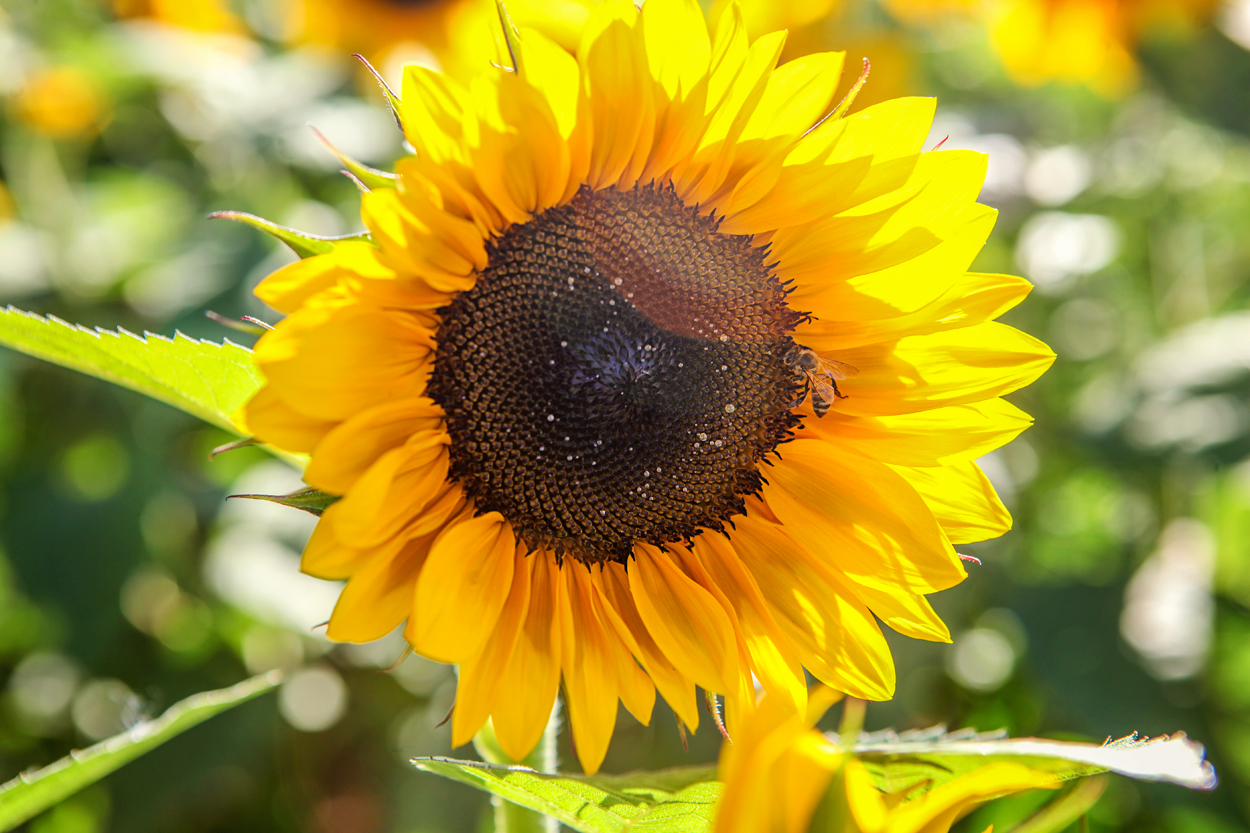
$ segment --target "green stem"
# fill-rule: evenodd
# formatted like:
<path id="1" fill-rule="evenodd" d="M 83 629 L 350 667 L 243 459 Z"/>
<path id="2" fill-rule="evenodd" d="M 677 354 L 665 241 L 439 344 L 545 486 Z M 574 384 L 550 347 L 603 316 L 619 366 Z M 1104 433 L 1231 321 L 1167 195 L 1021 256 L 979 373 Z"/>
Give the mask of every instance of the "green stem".
<path id="1" fill-rule="evenodd" d="M 842 716 L 838 731 L 839 739 L 839 745 L 846 751 L 850 751 L 857 742 L 863 726 L 867 703 L 863 700 L 848 696 L 844 699 Z"/>
<path id="2" fill-rule="evenodd" d="M 522 761 L 514 761 L 505 754 L 498 743 L 492 722 L 488 722 L 474 738 L 475 749 L 484 761 L 495 764 L 526 766 L 541 772 L 554 773 L 557 768 L 557 743 L 560 725 L 560 701 L 557 699 L 542 738 L 536 748 Z M 557 833 L 558 823 L 555 819 L 504 800 L 498 796 L 493 796 L 492 801 L 494 809 L 495 833 Z"/>

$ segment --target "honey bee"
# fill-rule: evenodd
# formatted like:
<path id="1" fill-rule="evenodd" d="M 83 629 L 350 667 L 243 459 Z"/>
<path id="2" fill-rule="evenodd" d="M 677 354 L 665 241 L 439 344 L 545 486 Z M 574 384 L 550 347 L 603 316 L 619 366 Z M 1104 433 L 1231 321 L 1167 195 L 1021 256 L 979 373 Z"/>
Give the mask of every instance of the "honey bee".
<path id="1" fill-rule="evenodd" d="M 797 382 L 802 385 L 802 391 L 791 407 L 799 407 L 810 392 L 814 414 L 818 417 L 823 417 L 830 409 L 835 401 L 846 396 L 838 389 L 837 381 L 855 377 L 859 372 L 857 368 L 839 361 L 823 358 L 810 348 L 797 344 L 788 357 L 788 364 Z"/>

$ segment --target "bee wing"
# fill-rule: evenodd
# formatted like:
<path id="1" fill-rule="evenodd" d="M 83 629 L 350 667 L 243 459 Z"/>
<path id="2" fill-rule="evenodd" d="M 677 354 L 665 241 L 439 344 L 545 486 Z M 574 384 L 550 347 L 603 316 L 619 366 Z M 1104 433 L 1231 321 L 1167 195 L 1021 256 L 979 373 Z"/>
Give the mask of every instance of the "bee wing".
<path id="1" fill-rule="evenodd" d="M 824 375 L 818 375 L 813 373 L 810 376 L 811 385 L 814 393 L 827 402 L 833 403 L 838 396 L 833 385 L 828 377 Z"/>
<path id="2" fill-rule="evenodd" d="M 822 372 L 827 374 L 837 381 L 853 378 L 859 375 L 859 369 L 851 365 L 835 360 L 822 358 L 820 359 Z"/>

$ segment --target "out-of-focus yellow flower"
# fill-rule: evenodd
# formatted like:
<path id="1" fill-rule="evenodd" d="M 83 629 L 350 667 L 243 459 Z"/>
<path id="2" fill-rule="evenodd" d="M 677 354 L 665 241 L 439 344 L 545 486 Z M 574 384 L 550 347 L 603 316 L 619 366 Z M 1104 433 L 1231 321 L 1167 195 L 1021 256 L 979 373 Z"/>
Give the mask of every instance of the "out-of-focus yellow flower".
<path id="1" fill-rule="evenodd" d="M 166 24 L 200 32 L 217 33 L 243 33 L 246 29 L 242 22 L 232 13 L 224 0 L 113 0 L 114 13 L 123 18 L 151 18 Z"/>
<path id="2" fill-rule="evenodd" d="M 913 52 L 904 33 L 867 25 L 854 13 L 864 4 L 843 0 L 715 0 L 709 19 L 715 20 L 734 3 L 739 10 L 750 37 L 760 37 L 777 30 L 787 30 L 787 39 L 781 60 L 785 62 L 805 55 L 830 49 L 847 52 L 847 63 L 839 91 L 842 95 L 855 83 L 862 67 L 861 59 L 868 58 L 872 66 L 870 79 L 855 97 L 855 109 L 862 109 L 892 99 L 915 94 Z"/>
<path id="3" fill-rule="evenodd" d="M 461 77 L 479 72 L 485 65 L 502 60 L 497 35 L 499 24 L 494 0 L 432 0 L 417 3 L 398 0 L 293 0 L 292 40 L 316 44 L 344 52 L 360 53 L 374 63 L 385 64 L 393 57 L 415 61 Z M 576 50 L 583 27 L 596 0 L 509 0 L 507 8 L 517 26 L 537 28 L 571 53 Z"/>
<path id="4" fill-rule="evenodd" d="M 914 786 L 893 794 L 877 789 L 866 766 L 812 728 L 825 709 L 840 697 L 824 687 L 811 692 L 806 721 L 774 697 L 766 697 L 736 733 L 735 742 L 722 747 L 719 777 L 726 784 L 715 822 L 715 833 L 805 833 L 820 806 L 820 829 L 842 833 L 947 833 L 953 824 L 984 802 L 1031 789 L 1055 789 L 1061 784 L 1055 776 L 1013 763 L 994 763 L 975 770 L 918 796 Z"/>
<path id="5" fill-rule="evenodd" d="M 95 81 L 83 70 L 68 66 L 57 66 L 33 74 L 12 102 L 16 117 L 34 131 L 53 138 L 80 138 L 95 135 L 107 121 L 107 101 Z"/>
<path id="6" fill-rule="evenodd" d="M 1138 42 L 1152 31 L 1177 32 L 1210 18 L 1219 0 L 887 0 L 888 7 L 904 20 L 925 20 L 953 12 L 977 14 L 985 19 L 993 44 L 1010 76 L 1018 83 L 1035 86 L 1052 80 L 1086 84 L 1104 95 L 1121 95 L 1133 87 L 1137 77 L 1137 65 L 1132 52 Z"/>
<path id="7" fill-rule="evenodd" d="M 836 14 L 843 5 L 843 0 L 737 0 L 748 32 L 753 36 L 783 29 L 791 30 L 817 22 Z M 735 0 L 716 0 L 709 19 L 716 20 Z"/>

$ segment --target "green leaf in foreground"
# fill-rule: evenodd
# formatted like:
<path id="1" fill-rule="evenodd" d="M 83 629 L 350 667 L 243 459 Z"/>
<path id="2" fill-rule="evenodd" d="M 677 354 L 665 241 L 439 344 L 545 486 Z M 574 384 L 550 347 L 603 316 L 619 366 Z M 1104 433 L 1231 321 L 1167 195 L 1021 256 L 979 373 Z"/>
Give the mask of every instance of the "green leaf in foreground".
<path id="1" fill-rule="evenodd" d="M 230 417 L 262 386 L 263 380 L 249 350 L 227 340 L 222 344 L 190 338 L 178 332 L 171 338 L 149 333 L 139 336 L 124 330 L 112 331 L 73 325 L 51 316 L 47 318 L 10 307 L 0 311 L 0 343 L 21 352 L 109 381 L 158 399 L 236 434 L 240 432 L 232 423 Z"/>
<path id="2" fill-rule="evenodd" d="M 566 826 L 583 833 L 623 833 L 628 830 L 646 830 L 655 833 L 703 833 L 709 829 L 711 812 L 721 789 L 713 767 L 694 767 L 619 776 L 592 776 L 547 775 L 525 767 L 513 767 L 436 757 L 413 759 L 419 769 L 438 774 L 499 796 L 514 803 L 551 816 Z"/>
<path id="3" fill-rule="evenodd" d="M 25 773 L 0 787 L 0 831 L 9 831 L 37 814 L 114 771 L 123 765 L 207 719 L 272 689 L 282 680 L 280 674 L 273 672 L 250 679 L 230 688 L 196 694 L 174 705 L 157 719 L 141 723 L 127 731 L 67 757 L 37 771 Z"/>
<path id="4" fill-rule="evenodd" d="M 1165 781 L 1194 789 L 1212 789 L 1217 784 L 1214 768 L 1204 760 L 1204 748 L 1181 733 L 1149 739 L 1140 738 L 1135 734 L 1099 745 L 1034 738 L 1008 738 L 990 734 L 978 735 L 967 732 L 948 734 L 939 727 L 933 730 L 895 734 L 862 735 L 854 750 L 872 774 L 879 788 L 891 793 L 924 781 L 936 786 L 995 762 L 1015 762 L 1068 780 L 1109 771 L 1141 780 Z M 829 737 L 836 744 L 836 734 Z"/>
<path id="5" fill-rule="evenodd" d="M 861 734 L 853 752 L 866 766 L 879 789 L 912 800 L 941 785 L 994 763 L 1013 762 L 1069 780 L 1110 772 L 1144 780 L 1165 781 L 1196 789 L 1212 789 L 1217 782 L 1213 767 L 1204 760 L 1204 748 L 1181 733 L 1145 740 L 1134 735 L 1101 745 L 1032 738 L 1009 739 L 997 733 L 978 734 L 967 730 L 951 734 L 938 726 L 931 730 Z M 417 768 L 456 780 L 549 816 L 582 833 L 707 833 L 722 789 L 713 767 L 694 767 L 619 776 L 575 776 L 539 773 L 531 769 L 441 758 L 415 758 Z M 1021 833 L 1054 833 L 1085 812 L 1103 792 L 1104 779 L 1083 780 L 1025 823 Z M 837 745 L 838 736 L 831 733 L 828 740 Z"/>

